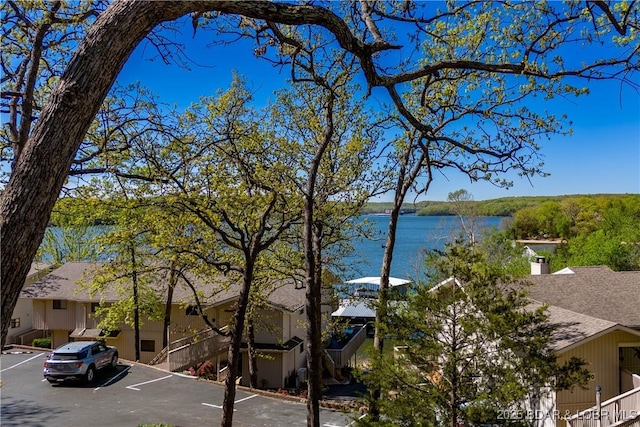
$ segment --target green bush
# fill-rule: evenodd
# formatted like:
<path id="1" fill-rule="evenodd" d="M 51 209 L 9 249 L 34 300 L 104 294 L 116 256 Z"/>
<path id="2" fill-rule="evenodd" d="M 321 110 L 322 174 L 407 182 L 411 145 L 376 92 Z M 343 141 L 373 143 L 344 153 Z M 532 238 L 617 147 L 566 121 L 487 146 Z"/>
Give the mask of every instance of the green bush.
<path id="1" fill-rule="evenodd" d="M 51 347 L 52 342 L 50 337 L 46 337 L 48 338 L 37 338 L 32 341 L 32 346 L 35 347 L 50 349 Z"/>

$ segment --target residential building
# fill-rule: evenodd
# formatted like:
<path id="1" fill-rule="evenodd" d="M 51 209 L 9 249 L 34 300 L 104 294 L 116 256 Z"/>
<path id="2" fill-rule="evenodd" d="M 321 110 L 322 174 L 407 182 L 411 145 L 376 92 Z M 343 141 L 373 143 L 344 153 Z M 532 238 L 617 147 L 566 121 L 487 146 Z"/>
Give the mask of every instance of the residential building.
<path id="1" fill-rule="evenodd" d="M 33 307 L 30 301 L 23 298 L 19 298 L 13 312 L 10 325 L 7 336 L 6 342 L 9 344 L 16 344 L 31 345 L 33 338 L 44 338 L 43 333 L 31 333 L 33 330 Z M 51 270 L 52 266 L 51 264 L 35 262 L 31 264 L 25 283 L 25 287 L 30 286 L 35 281 Z"/>
<path id="2" fill-rule="evenodd" d="M 637 388 L 639 401 L 640 393 L 640 330 L 632 329 L 614 322 L 594 317 L 555 306 L 548 306 L 549 322 L 558 326 L 552 338 L 552 347 L 558 356 L 558 363 L 566 362 L 572 357 L 581 358 L 585 363 L 585 367 L 590 371 L 591 377 L 586 389 L 576 388 L 551 393 L 550 399 L 552 406 L 548 405 L 547 410 L 552 409 L 557 415 L 553 421 L 542 425 L 565 425 L 562 418 L 569 414 L 574 415 L 596 405 L 596 389 L 600 390 L 600 398 L 602 403 Z"/>
<path id="3" fill-rule="evenodd" d="M 545 259 L 537 259 L 532 265 L 532 275 L 528 277 L 525 288 L 531 299 L 549 305 L 550 321 L 561 326 L 554 337 L 554 347 L 560 356 L 559 361 L 563 362 L 574 356 L 583 359 L 592 374 L 587 390 L 560 391 L 555 396 L 556 411 L 561 414 L 575 414 L 596 405 L 596 390 L 600 390 L 600 400 L 604 402 L 626 393 L 633 389 L 639 390 L 634 398 L 640 412 L 640 271 L 630 271 L 616 272 L 605 266 L 587 267 L 568 267 L 550 275 Z M 557 425 L 565 425 L 561 419 Z"/>
<path id="4" fill-rule="evenodd" d="M 566 416 L 574 416 L 573 426 L 597 426 L 593 423 L 598 390 L 600 401 L 617 410 L 610 409 L 607 414 L 610 420 L 606 425 L 626 426 L 631 424 L 615 424 L 621 420 L 615 417 L 635 417 L 633 422 L 640 423 L 640 323 L 640 272 L 615 272 L 606 267 L 571 267 L 550 275 L 548 264 L 542 256 L 531 263 L 531 274 L 522 286 L 528 291 L 532 309 L 546 304 L 550 323 L 557 327 L 551 338 L 551 349 L 556 352 L 560 365 L 575 356 L 583 361 L 591 376 L 586 388 L 575 387 L 571 390 L 553 391 L 547 389 L 523 403 L 525 410 L 516 409 L 513 413 L 530 421 L 538 427 L 566 426 Z M 450 278 L 437 285 L 434 289 L 449 286 L 465 287 L 460 281 Z M 588 422 L 582 423 L 576 422 L 576 418 L 585 418 Z M 403 348 L 397 347 L 400 355 Z M 577 417 L 582 411 L 588 411 Z"/>
<path id="5" fill-rule="evenodd" d="M 23 304 L 31 303 L 33 308 L 33 329 L 51 334 L 53 348 L 70 340 L 103 339 L 107 344 L 117 346 L 122 359 L 135 360 L 135 341 L 133 328 L 129 325 L 122 324 L 119 330 L 106 333 L 99 326 L 100 320 L 95 313 L 100 304 L 111 304 L 123 298 L 123 294 L 113 287 L 92 295 L 84 284 L 89 283 L 99 264 L 82 262 L 70 262 L 59 267 L 24 289 L 19 297 Z M 266 296 L 263 306 L 257 309 L 255 345 L 265 357 L 258 359 L 259 382 L 262 386 L 273 388 L 284 387 L 288 378 L 306 367 L 306 354 L 304 350 L 305 324 L 305 288 L 298 282 L 291 280 L 277 284 Z M 221 363 L 225 362 L 229 341 L 213 333 L 204 321 L 195 303 L 193 291 L 181 281 L 174 288 L 170 309 L 169 342 L 174 343 L 165 350 L 162 361 L 168 369 L 179 370 L 200 362 L 205 358 Z M 198 291 L 198 297 L 208 319 L 215 327 L 223 330 L 230 325 L 241 286 L 221 276 L 213 283 L 206 283 L 196 278 L 191 278 Z M 151 320 L 143 315 L 140 328 L 140 362 L 149 363 L 163 351 L 164 325 L 163 320 Z M 159 273 L 155 287 L 165 303 L 167 299 L 167 279 Z M 241 384 L 248 385 L 248 360 L 244 353 L 241 357 L 242 371 Z M 213 341 L 203 354 L 202 344 Z"/>

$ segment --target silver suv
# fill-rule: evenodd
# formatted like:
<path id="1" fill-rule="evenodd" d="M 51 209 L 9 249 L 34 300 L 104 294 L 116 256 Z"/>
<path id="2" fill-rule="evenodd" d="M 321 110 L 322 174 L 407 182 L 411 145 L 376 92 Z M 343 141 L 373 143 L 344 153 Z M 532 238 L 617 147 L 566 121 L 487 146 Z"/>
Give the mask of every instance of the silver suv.
<path id="1" fill-rule="evenodd" d="M 69 379 L 78 380 L 82 380 L 88 383 L 93 381 L 97 370 L 110 367 L 116 369 L 118 362 L 118 350 L 114 347 L 108 347 L 104 343 L 95 341 L 80 341 L 67 343 L 57 348 L 51 353 L 48 356 L 44 363 L 44 377 L 51 383 L 58 383 Z"/>

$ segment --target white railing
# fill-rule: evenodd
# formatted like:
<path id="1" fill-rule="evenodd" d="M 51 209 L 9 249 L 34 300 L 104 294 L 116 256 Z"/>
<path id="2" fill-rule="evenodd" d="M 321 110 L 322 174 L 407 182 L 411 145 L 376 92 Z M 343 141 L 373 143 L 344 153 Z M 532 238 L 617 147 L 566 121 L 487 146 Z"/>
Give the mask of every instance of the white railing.
<path id="1" fill-rule="evenodd" d="M 604 402 L 600 406 L 600 413 L 598 414 L 597 407 L 595 406 L 578 413 L 567 420 L 567 427 L 610 427 L 631 426 L 640 425 L 640 388 L 636 388 L 627 392 L 617 396 Z"/>
<path id="2" fill-rule="evenodd" d="M 158 365 L 168 362 L 168 370 L 173 371 L 181 370 L 197 364 L 209 359 L 217 355 L 228 347 L 230 342 L 230 337 L 221 335 L 210 329 L 207 329 L 187 337 L 172 342 L 159 353 L 149 364 L 152 365 Z M 226 328 L 221 329 L 224 332 Z"/>
<path id="3" fill-rule="evenodd" d="M 331 358 L 334 362 L 336 367 L 340 368 L 348 365 L 351 358 L 366 339 L 366 327 L 362 326 L 352 337 L 350 341 L 343 347 L 339 349 L 325 349 L 325 351 Z"/>

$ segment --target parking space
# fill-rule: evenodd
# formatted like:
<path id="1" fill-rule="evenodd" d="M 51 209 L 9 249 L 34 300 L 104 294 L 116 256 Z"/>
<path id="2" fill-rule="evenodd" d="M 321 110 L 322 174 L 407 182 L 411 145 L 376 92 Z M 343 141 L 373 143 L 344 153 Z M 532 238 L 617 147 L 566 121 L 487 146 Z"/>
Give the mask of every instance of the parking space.
<path id="1" fill-rule="evenodd" d="M 42 378 L 42 369 L 46 352 L 25 352 L 20 354 L 4 353 L 0 356 L 1 400 L 0 425 L 5 426 L 78 426 L 82 425 L 105 426 L 137 426 L 144 423 L 166 423 L 176 427 L 217 425 L 220 419 L 224 390 L 221 385 L 155 369 L 148 366 L 121 361 L 116 370 L 110 369 L 99 373 L 92 384 L 71 383 L 52 386 Z M 299 403 L 286 401 L 247 392 L 239 389 L 236 394 L 234 426 L 306 426 L 306 405 Z M 328 427 L 342 427 L 350 424 L 349 416 L 341 413 L 322 409 L 321 414 L 321 425 Z"/>

